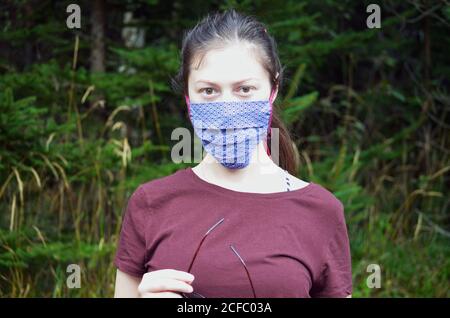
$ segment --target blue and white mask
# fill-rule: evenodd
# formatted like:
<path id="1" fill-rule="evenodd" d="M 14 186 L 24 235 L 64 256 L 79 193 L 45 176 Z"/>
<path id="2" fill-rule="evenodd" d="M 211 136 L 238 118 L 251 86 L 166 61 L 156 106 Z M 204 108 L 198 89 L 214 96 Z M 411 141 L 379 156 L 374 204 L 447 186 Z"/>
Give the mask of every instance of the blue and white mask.
<path id="1" fill-rule="evenodd" d="M 201 139 L 204 149 L 224 166 L 231 169 L 240 169 L 246 167 L 250 162 L 252 152 L 261 140 L 266 140 L 270 127 L 272 116 L 272 102 L 273 90 L 268 100 L 245 101 L 190 103 L 188 96 L 185 96 L 188 107 L 190 119 L 193 125 L 195 133 Z"/>

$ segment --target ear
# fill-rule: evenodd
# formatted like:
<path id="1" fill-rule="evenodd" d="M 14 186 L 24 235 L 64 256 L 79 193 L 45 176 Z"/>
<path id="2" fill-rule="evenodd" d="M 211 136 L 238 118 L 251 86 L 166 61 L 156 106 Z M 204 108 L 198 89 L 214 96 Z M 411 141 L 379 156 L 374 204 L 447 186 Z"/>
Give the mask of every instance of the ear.
<path id="1" fill-rule="evenodd" d="M 275 100 L 277 96 L 279 87 L 278 88 L 278 83 L 277 86 L 275 88 L 275 92 L 273 96 L 273 100 Z M 279 73 L 278 71 L 275 77 L 277 80 L 279 76 Z"/>
<path id="2" fill-rule="evenodd" d="M 273 97 L 273 101 L 275 101 L 278 93 L 278 84 L 275 88 L 275 91 Z"/>

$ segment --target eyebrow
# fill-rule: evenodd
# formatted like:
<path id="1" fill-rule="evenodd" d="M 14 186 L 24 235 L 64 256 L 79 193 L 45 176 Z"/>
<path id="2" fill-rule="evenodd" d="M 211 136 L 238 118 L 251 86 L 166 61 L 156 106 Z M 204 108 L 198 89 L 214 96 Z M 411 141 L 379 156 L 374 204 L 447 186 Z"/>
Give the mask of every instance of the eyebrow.
<path id="1" fill-rule="evenodd" d="M 201 82 L 204 83 L 216 85 L 217 84 L 211 81 L 205 80 L 199 80 L 195 82 L 196 84 Z M 257 80 L 254 78 L 248 78 L 234 83 L 232 84 L 239 84 L 252 80 Z"/>

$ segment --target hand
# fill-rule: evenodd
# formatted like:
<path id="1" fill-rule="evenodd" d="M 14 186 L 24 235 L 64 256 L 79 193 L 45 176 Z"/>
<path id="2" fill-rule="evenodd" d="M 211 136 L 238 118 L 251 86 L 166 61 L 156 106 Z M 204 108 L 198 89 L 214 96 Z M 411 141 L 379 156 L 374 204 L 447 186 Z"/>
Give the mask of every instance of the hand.
<path id="1" fill-rule="evenodd" d="M 172 269 L 163 269 L 145 273 L 138 287 L 138 290 L 142 298 L 183 298 L 178 292 L 190 293 L 194 290 L 191 284 L 195 277 L 189 273 Z"/>

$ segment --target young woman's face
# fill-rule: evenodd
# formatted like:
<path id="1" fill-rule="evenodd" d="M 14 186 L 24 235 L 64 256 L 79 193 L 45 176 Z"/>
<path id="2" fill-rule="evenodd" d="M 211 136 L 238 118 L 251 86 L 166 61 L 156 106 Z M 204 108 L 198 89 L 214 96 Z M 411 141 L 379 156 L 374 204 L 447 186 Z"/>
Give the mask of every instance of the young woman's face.
<path id="1" fill-rule="evenodd" d="M 250 49 L 245 45 L 241 43 L 237 44 L 232 44 L 222 49 L 214 49 L 207 52 L 198 68 L 198 61 L 193 61 L 189 77 L 189 98 L 191 102 L 235 101 L 240 100 L 262 100 L 269 99 L 271 88 L 268 72 L 262 66 L 255 55 L 254 51 Z M 277 96 L 275 92 L 273 99 Z"/>

